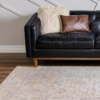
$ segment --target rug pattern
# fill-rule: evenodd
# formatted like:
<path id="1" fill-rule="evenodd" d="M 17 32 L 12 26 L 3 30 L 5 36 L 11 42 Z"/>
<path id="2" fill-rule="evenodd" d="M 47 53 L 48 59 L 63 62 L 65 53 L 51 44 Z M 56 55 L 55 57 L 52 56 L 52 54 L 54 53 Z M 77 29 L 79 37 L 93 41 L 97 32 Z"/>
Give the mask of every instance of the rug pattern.
<path id="1" fill-rule="evenodd" d="M 80 67 L 74 66 L 40 66 L 36 68 L 32 67 L 25 67 L 17 66 L 12 72 L 4 81 L 0 86 L 0 100 L 100 100 L 100 67 L 90 67 L 78 66 Z"/>

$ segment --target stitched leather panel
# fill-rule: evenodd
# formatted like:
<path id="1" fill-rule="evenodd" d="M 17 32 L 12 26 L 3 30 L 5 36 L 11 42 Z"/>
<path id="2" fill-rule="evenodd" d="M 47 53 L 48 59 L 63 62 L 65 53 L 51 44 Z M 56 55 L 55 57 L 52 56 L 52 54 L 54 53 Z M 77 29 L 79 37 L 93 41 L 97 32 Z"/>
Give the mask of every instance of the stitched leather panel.
<path id="1" fill-rule="evenodd" d="M 27 57 L 33 57 L 33 49 L 37 48 L 36 47 L 36 41 L 39 35 L 40 35 L 40 31 L 41 23 L 39 18 L 37 18 L 37 13 L 35 13 L 30 19 L 27 23 L 24 28 L 25 30 L 25 39 L 26 49 L 26 53 Z"/>
<path id="2" fill-rule="evenodd" d="M 61 57 L 70 58 L 75 58 L 73 57 L 78 58 L 80 58 L 78 57 L 83 58 L 91 58 L 92 57 L 93 58 L 100 57 L 100 49 L 34 49 L 33 52 L 34 56 L 33 54 L 33 57 L 57 57 L 57 58 Z"/>
<path id="3" fill-rule="evenodd" d="M 100 21 L 96 21 L 92 23 L 91 26 L 91 32 L 95 33 L 96 34 L 100 34 Z"/>
<path id="4" fill-rule="evenodd" d="M 33 14 L 33 15 L 30 19 L 26 24 L 24 28 L 25 34 L 25 39 L 26 49 L 26 53 L 27 57 L 32 57 L 32 45 L 31 40 L 32 42 L 31 35 L 30 28 L 32 24 L 32 22 L 33 24 L 36 19 L 37 15 L 37 13 Z"/>
<path id="5" fill-rule="evenodd" d="M 64 34 L 60 33 L 51 33 L 39 36 L 39 38 L 37 40 L 37 48 L 41 48 L 44 49 L 42 48 L 49 49 L 55 49 L 53 48 L 58 49 L 71 48 L 75 49 L 73 48 L 77 49 L 75 48 L 94 48 L 94 34 L 92 33 L 76 32 L 74 34 L 74 32 L 72 33 L 68 33 Z"/>
<path id="6" fill-rule="evenodd" d="M 95 37 L 95 48 L 100 48 L 100 34 L 96 34 Z"/>

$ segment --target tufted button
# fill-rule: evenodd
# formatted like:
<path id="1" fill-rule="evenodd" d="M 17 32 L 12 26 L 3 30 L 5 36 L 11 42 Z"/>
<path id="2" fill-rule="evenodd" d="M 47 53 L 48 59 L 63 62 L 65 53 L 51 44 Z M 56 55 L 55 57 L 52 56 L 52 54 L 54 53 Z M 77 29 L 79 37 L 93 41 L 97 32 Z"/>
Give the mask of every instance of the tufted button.
<path id="1" fill-rule="evenodd" d="M 100 15 L 97 15 L 96 18 L 97 21 L 100 21 Z"/>
<path id="2" fill-rule="evenodd" d="M 92 23 L 91 26 L 91 32 L 98 34 L 99 33 L 100 35 L 100 21 L 96 21 Z"/>
<path id="3" fill-rule="evenodd" d="M 96 20 L 96 14 L 90 14 L 89 17 L 89 22 L 90 24 Z"/>

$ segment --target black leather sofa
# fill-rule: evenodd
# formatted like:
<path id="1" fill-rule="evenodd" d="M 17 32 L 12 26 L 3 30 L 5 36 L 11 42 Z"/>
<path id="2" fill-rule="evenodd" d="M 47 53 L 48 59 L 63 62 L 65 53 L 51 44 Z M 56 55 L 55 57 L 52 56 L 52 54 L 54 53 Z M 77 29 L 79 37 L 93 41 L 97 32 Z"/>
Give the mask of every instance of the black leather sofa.
<path id="1" fill-rule="evenodd" d="M 39 18 L 37 17 L 37 13 L 35 13 L 27 23 L 24 28 L 25 28 L 25 33 L 26 51 L 27 57 L 32 58 L 33 58 L 34 64 L 36 67 L 38 63 L 38 60 L 100 60 L 100 11 L 70 11 L 70 15 L 83 15 L 85 14 L 89 15 L 89 28 L 91 32 L 90 33 L 80 32 L 74 32 L 65 34 L 59 33 L 51 33 L 43 35 L 41 35 L 40 30 L 41 26 L 41 22 Z"/>

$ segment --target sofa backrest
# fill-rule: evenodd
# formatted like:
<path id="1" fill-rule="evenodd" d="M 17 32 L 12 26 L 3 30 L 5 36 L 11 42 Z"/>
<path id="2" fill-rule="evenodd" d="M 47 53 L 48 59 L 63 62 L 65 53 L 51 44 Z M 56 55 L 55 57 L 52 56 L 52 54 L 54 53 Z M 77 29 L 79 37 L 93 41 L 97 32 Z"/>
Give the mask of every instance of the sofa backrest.
<path id="1" fill-rule="evenodd" d="M 89 27 L 91 32 L 94 33 L 99 33 L 100 35 L 100 11 L 70 11 L 70 15 L 88 15 L 89 17 Z"/>

